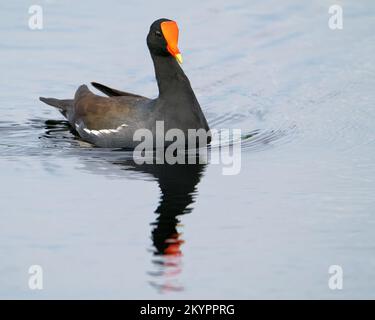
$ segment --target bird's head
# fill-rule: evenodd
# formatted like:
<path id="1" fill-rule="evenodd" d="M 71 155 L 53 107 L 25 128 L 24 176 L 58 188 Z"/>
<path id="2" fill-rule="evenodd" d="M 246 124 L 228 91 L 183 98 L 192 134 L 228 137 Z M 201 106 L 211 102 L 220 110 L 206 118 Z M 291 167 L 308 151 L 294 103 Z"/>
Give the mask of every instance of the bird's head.
<path id="1" fill-rule="evenodd" d="M 174 57 L 179 63 L 182 63 L 182 57 L 180 52 L 178 48 L 178 42 L 179 30 L 176 22 L 168 19 L 159 19 L 154 22 L 151 26 L 147 38 L 147 44 L 151 53 L 161 56 L 166 56 L 170 55 Z"/>

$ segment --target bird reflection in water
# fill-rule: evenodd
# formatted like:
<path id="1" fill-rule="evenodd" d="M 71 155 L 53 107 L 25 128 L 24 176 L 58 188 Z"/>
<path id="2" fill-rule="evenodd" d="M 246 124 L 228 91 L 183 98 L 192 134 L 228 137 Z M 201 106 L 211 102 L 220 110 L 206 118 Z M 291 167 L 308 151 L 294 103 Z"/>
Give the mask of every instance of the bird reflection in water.
<path id="1" fill-rule="evenodd" d="M 60 145 L 63 141 L 70 142 L 74 156 L 83 157 L 87 160 L 92 160 L 93 156 L 97 159 L 101 159 L 112 165 L 120 166 L 123 170 L 142 173 L 153 177 L 158 183 L 161 193 L 159 203 L 155 211 L 156 217 L 151 224 L 151 236 L 153 247 L 151 251 L 153 256 L 152 261 L 154 269 L 149 273 L 152 278 L 150 282 L 159 292 L 180 291 L 184 289 L 179 282 L 179 275 L 182 271 L 182 246 L 184 242 L 181 232 L 183 226 L 180 221 L 182 215 L 190 213 L 193 209 L 189 206 L 194 203 L 197 192 L 197 186 L 204 172 L 207 161 L 205 154 L 186 157 L 185 164 L 144 164 L 140 165 L 135 163 L 131 152 L 117 152 L 112 150 L 94 149 L 90 146 L 81 142 L 74 136 L 74 132 L 65 121 L 46 121 L 44 125 L 43 141 L 55 145 Z M 100 174 L 99 168 L 95 166 L 96 161 L 85 161 L 85 169 L 96 174 Z M 191 157 L 195 157 L 195 164 L 189 164 Z M 109 174 L 110 168 L 106 166 L 105 174 Z"/>
<path id="2" fill-rule="evenodd" d="M 152 277 L 151 285 L 155 287 L 159 292 L 164 293 L 172 291 L 181 291 L 185 288 L 178 281 L 178 277 L 182 270 L 182 249 L 181 247 L 184 242 L 181 232 L 182 225 L 180 219 L 181 215 L 189 213 L 193 210 L 190 205 L 194 203 L 197 192 L 197 187 L 207 164 L 200 164 L 199 156 L 197 155 L 196 164 L 188 164 L 187 160 L 182 164 L 168 165 L 170 164 L 146 164 L 138 165 L 131 160 L 125 161 L 126 169 L 146 173 L 152 175 L 157 180 L 161 193 L 159 204 L 155 211 L 157 216 L 151 224 L 152 228 L 151 236 L 153 245 L 152 249 L 154 270 L 149 273 Z"/>

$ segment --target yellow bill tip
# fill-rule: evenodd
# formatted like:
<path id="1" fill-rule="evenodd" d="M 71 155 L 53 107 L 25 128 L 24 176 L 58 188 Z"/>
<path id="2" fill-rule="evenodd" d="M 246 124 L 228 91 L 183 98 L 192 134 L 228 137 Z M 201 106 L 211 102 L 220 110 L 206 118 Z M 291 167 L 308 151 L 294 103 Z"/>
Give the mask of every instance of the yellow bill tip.
<path id="1" fill-rule="evenodd" d="M 183 59 L 181 54 L 179 53 L 175 55 L 176 60 L 181 64 L 183 63 Z"/>

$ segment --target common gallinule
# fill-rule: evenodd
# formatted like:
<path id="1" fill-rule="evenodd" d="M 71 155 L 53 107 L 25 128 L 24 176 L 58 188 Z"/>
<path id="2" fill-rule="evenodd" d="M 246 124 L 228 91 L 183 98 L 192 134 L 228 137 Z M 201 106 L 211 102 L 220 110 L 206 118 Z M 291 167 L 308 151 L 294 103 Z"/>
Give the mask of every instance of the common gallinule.
<path id="1" fill-rule="evenodd" d="M 155 99 L 150 99 L 146 97 L 110 88 L 101 84 L 93 82 L 93 86 L 107 95 L 108 97 L 99 96 L 91 92 L 86 85 L 81 85 L 75 93 L 74 99 L 63 100 L 40 97 L 40 100 L 59 109 L 82 139 L 100 147 L 119 148 L 134 148 L 139 142 L 133 140 L 133 135 L 136 130 L 142 128 L 147 129 L 156 135 L 156 121 L 164 121 L 164 132 L 170 129 L 181 129 L 187 139 L 189 129 L 203 129 L 208 131 L 209 127 L 207 122 L 190 84 L 189 80 L 180 66 L 182 59 L 178 46 L 178 27 L 176 22 L 168 19 L 159 19 L 151 25 L 147 38 L 147 43 L 154 65 L 159 92 L 159 96 Z"/>

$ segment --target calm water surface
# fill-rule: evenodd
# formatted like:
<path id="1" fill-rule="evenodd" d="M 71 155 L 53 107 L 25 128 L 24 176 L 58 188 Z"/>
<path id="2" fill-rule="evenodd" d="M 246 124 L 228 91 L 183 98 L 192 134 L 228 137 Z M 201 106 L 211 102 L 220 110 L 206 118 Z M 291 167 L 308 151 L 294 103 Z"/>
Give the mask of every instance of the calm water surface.
<path id="1" fill-rule="evenodd" d="M 185 5 L 175 1 L 51 1 L 38 1 L 44 7 L 44 30 L 32 32 L 28 27 L 30 1 L 5 1 L 1 2 L 0 37 L 0 215 L 0 298 L 241 298 L 375 298 L 375 107 L 375 6 L 373 1 L 344 1 L 344 29 L 333 31 L 328 28 L 328 1 L 245 1 L 190 1 Z M 244 135 L 240 175 L 224 176 L 220 165 L 210 164 L 172 166 L 164 165 L 135 166 L 129 152 L 94 148 L 76 139 L 59 113 L 38 101 L 39 95 L 70 98 L 79 84 L 96 81 L 152 97 L 158 95 L 152 65 L 145 42 L 150 23 L 161 16 L 176 19 L 181 29 L 180 48 L 184 56 L 184 67 L 211 126 L 216 129 L 241 128 Z M 42 265 L 44 272 L 44 291 L 28 290 L 28 267 L 35 264 Z M 344 271 L 344 290 L 332 291 L 327 287 L 329 265 L 341 265 Z"/>

